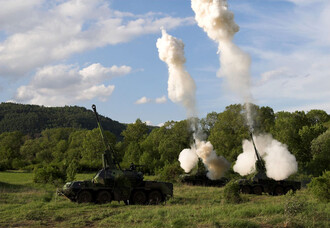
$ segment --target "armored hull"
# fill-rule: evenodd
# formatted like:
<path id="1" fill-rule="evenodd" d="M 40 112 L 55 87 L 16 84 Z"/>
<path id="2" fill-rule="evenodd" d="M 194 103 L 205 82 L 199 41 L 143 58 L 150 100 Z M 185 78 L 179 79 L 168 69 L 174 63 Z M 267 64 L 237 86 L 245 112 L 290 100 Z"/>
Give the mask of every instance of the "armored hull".
<path id="1" fill-rule="evenodd" d="M 289 190 L 295 191 L 300 189 L 301 187 L 301 183 L 296 181 L 292 181 L 286 180 L 278 181 L 271 179 L 266 179 L 250 180 L 246 179 L 242 179 L 238 181 L 240 187 L 240 191 L 243 193 L 248 194 L 255 194 L 259 195 L 263 193 L 267 193 L 271 195 L 281 195 L 286 194 Z"/>
<path id="2" fill-rule="evenodd" d="M 207 177 L 206 172 L 199 172 L 194 175 L 192 175 L 186 174 L 181 176 L 180 181 L 185 184 L 202 186 L 206 186 L 221 187 L 225 185 L 228 181 L 228 179 L 227 178 L 223 178 L 216 180 L 212 180 Z"/>
<path id="3" fill-rule="evenodd" d="M 127 204 L 138 204 L 142 205 L 147 204 L 157 204 L 165 202 L 169 198 L 173 196 L 173 183 L 150 181 L 144 181 L 142 176 L 138 172 L 128 171 L 124 171 L 122 175 L 112 176 L 108 174 L 119 170 L 101 170 L 92 180 L 68 182 L 62 188 L 57 191 L 58 195 L 64 195 L 73 202 L 84 203 L 108 203 L 112 201 L 123 201 Z M 103 177 L 108 175 L 112 178 L 105 178 Z"/>

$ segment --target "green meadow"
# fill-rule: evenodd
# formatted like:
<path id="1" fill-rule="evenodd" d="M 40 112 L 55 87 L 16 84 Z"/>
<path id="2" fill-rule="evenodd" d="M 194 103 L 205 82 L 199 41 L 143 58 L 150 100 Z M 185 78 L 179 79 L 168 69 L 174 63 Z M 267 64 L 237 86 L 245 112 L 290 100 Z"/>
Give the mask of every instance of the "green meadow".
<path id="1" fill-rule="evenodd" d="M 329 203 L 319 202 L 311 196 L 307 189 L 303 189 L 293 194 L 288 194 L 283 196 L 253 195 L 241 195 L 243 201 L 238 204 L 228 204 L 223 201 L 223 188 L 211 187 L 193 186 L 174 184 L 174 196 L 165 205 L 131 205 L 127 206 L 122 202 L 114 202 L 102 205 L 92 204 L 82 204 L 72 203 L 68 199 L 55 195 L 56 189 L 53 185 L 43 185 L 33 183 L 33 173 L 23 172 L 0 172 L 0 227 L 126 227 L 245 227 L 329 227 L 330 215 L 330 208 Z M 90 179 L 94 174 L 77 174 L 76 180 Z M 145 177 L 149 179 L 154 177 Z"/>

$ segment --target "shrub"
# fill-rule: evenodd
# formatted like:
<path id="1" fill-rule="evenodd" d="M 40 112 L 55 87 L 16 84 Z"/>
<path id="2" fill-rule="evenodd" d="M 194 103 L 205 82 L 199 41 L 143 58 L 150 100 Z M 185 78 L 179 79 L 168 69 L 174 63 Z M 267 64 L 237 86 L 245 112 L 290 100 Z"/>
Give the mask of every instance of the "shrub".
<path id="1" fill-rule="evenodd" d="M 53 183 L 51 184 L 63 183 L 66 179 L 66 174 L 65 169 L 62 169 L 58 166 L 51 164 L 51 165 L 40 167 L 35 167 L 34 171 L 34 175 L 33 180 L 35 183 Z"/>
<path id="2" fill-rule="evenodd" d="M 10 161 L 9 163 L 8 159 L 4 159 L 0 161 L 0 171 L 4 171 L 10 169 Z"/>
<path id="3" fill-rule="evenodd" d="M 289 196 L 284 205 L 284 212 L 289 218 L 293 217 L 302 212 L 303 212 L 306 207 L 306 203 L 304 200 L 300 200 L 300 199 L 293 195 L 289 195 Z"/>
<path id="4" fill-rule="evenodd" d="M 239 186 L 237 182 L 238 181 L 232 180 L 229 182 L 228 182 L 224 188 L 223 195 L 223 199 L 225 203 L 239 203 L 243 200 L 242 199 L 239 192 Z"/>
<path id="5" fill-rule="evenodd" d="M 321 201 L 329 202 L 330 200 L 330 171 L 325 171 L 322 176 L 313 178 L 310 184 L 308 184 L 308 188 L 311 193 L 318 199 Z"/>
<path id="6" fill-rule="evenodd" d="M 28 163 L 26 161 L 16 158 L 14 160 L 13 158 L 12 164 L 12 168 L 18 170 L 18 169 L 22 169 L 24 167 L 28 165 Z"/>
<path id="7" fill-rule="evenodd" d="M 79 163 L 75 160 L 73 160 L 69 165 L 67 169 L 66 170 L 66 178 L 67 176 L 66 180 L 69 181 L 73 181 L 77 172 L 78 164 Z"/>
<path id="8" fill-rule="evenodd" d="M 156 172 L 156 173 L 161 180 L 168 181 L 176 181 L 179 175 L 182 174 L 182 170 L 177 162 L 172 164 L 167 164 L 161 169 Z"/>

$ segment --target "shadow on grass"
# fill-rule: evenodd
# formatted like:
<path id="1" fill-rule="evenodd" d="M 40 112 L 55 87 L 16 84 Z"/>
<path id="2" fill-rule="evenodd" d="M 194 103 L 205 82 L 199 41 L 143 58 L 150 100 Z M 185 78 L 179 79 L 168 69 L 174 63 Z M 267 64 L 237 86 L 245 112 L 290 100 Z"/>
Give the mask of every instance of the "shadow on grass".
<path id="1" fill-rule="evenodd" d="M 6 193 L 19 192 L 23 190 L 27 189 L 27 187 L 23 185 L 13 184 L 6 183 L 4 182 L 0 182 L 0 192 L 2 193 Z"/>

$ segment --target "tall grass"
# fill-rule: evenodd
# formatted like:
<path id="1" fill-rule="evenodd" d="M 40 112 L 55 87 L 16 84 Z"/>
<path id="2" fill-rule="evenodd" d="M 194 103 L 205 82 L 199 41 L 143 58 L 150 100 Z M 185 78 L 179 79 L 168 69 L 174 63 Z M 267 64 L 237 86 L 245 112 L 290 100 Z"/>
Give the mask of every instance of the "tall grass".
<path id="1" fill-rule="evenodd" d="M 330 209 L 329 204 L 315 201 L 306 190 L 298 191 L 296 195 L 274 197 L 266 195 L 257 196 L 253 195 L 241 195 L 242 200 L 239 204 L 233 203 L 227 203 L 223 199 L 224 188 L 191 186 L 174 184 L 174 196 L 165 205 L 127 206 L 123 203 L 113 202 L 105 205 L 83 204 L 73 203 L 66 199 L 55 195 L 55 187 L 48 185 L 33 184 L 31 173 L 0 172 L 0 179 L 1 190 L 0 195 L 0 227 L 32 227 L 48 226 L 53 227 L 85 227 L 89 226 L 100 227 L 325 227 L 329 226 L 329 219 Z M 75 178 L 80 180 L 92 178 L 93 174 L 81 174 Z M 293 209 L 290 213 L 290 204 Z"/>

